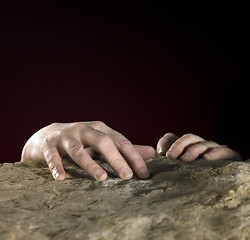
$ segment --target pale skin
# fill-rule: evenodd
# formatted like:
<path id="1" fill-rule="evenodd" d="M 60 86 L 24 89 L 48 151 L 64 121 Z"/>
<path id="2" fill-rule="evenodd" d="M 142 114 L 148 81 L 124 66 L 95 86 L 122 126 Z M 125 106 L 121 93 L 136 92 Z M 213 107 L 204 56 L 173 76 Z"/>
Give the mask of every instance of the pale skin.
<path id="1" fill-rule="evenodd" d="M 62 163 L 62 158 L 69 155 L 74 161 L 92 177 L 100 182 L 107 178 L 107 172 L 92 159 L 98 156 L 104 159 L 113 169 L 120 178 L 126 180 L 131 179 L 134 173 L 139 179 L 148 179 L 150 175 L 144 160 L 152 158 L 155 154 L 155 150 L 152 146 L 136 145 L 132 144 L 127 138 L 117 131 L 114 130 L 101 121 L 95 121 L 91 122 L 59 123 L 54 123 L 41 129 L 31 136 L 23 148 L 21 162 L 35 161 L 37 162 L 46 161 L 53 177 L 57 180 L 64 180 L 66 176 Z M 178 159 L 189 162 L 194 160 L 200 156 L 207 160 L 229 159 L 236 160 L 241 160 L 241 155 L 237 152 L 232 150 L 224 145 L 220 145 L 214 142 L 205 140 L 197 135 L 191 134 L 187 134 L 179 137 L 171 133 L 167 133 L 158 141 L 157 148 L 158 154 L 166 156 L 171 159 Z"/>

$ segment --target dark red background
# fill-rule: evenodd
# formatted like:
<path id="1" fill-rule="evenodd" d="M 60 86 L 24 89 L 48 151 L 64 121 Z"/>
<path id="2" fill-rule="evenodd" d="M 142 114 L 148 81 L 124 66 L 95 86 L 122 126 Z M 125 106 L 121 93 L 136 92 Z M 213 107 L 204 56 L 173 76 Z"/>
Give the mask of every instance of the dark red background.
<path id="1" fill-rule="evenodd" d="M 19 161 L 22 148 L 29 137 L 39 129 L 53 122 L 61 122 L 101 120 L 122 133 L 134 143 L 156 145 L 158 139 L 166 132 L 173 132 L 180 135 L 191 132 L 219 142 L 238 150 L 245 156 L 249 156 L 248 151 L 249 142 L 248 137 L 249 130 L 247 116 L 248 99 L 247 87 L 249 60 L 248 35 L 247 35 L 249 19 L 244 6 L 224 5 L 219 6 L 191 4 L 184 5 L 144 3 L 137 4 L 111 5 L 97 4 L 78 6 L 71 4 L 8 7 L 2 8 L 1 21 L 1 73 L 1 162 Z"/>

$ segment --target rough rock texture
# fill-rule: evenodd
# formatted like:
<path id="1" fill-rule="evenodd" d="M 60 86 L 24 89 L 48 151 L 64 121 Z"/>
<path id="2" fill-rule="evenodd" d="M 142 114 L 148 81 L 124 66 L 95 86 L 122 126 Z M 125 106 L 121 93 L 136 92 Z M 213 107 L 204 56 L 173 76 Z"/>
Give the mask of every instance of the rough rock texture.
<path id="1" fill-rule="evenodd" d="M 40 164 L 23 164 L 19 162 L 14 164 L 6 163 L 0 165 L 0 239 L 85 239 L 132 239 L 186 239 L 198 240 L 205 239 L 250 239 L 250 161 L 242 162 L 222 161 L 210 162 L 200 159 L 191 163 L 169 160 L 163 157 L 159 157 L 152 160 L 146 161 L 152 176 L 149 180 L 141 180 L 134 178 L 128 181 L 124 181 L 116 177 L 105 163 L 100 164 L 110 172 L 108 179 L 102 183 L 93 180 L 85 174 L 83 170 L 68 161 L 64 162 L 67 173 L 67 179 L 63 181 L 54 181 L 46 165 Z"/>

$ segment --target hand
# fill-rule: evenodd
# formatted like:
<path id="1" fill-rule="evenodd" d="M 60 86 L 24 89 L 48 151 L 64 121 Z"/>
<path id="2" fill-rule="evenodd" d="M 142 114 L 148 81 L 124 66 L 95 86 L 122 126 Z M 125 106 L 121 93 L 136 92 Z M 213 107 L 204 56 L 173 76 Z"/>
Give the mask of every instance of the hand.
<path id="1" fill-rule="evenodd" d="M 186 134 L 181 137 L 179 137 L 172 133 L 166 133 L 158 142 L 157 147 L 157 151 L 160 155 L 164 155 L 171 159 L 175 159 L 180 158 L 180 160 L 188 162 L 195 160 L 197 157 L 202 156 L 204 159 L 209 160 L 227 159 L 234 160 L 243 160 L 238 152 L 232 150 L 224 145 L 220 145 L 215 142 L 211 141 L 207 141 L 200 137 L 196 135 L 192 134 Z"/>
<path id="2" fill-rule="evenodd" d="M 21 162 L 34 161 L 46 161 L 51 172 L 54 178 L 58 180 L 64 180 L 66 175 L 62 163 L 62 157 L 69 156 L 83 169 L 96 180 L 102 181 L 106 179 L 107 175 L 106 171 L 91 158 L 94 154 L 99 153 L 110 165 L 121 179 L 130 179 L 133 175 L 133 171 L 139 178 L 144 179 L 149 178 L 149 172 L 143 159 L 148 159 L 153 157 L 155 150 L 149 146 L 144 146 L 134 145 L 127 139 L 123 135 L 107 126 L 106 124 L 100 121 L 96 121 L 92 122 L 60 123 L 54 123 L 37 131 L 28 141 L 23 148 Z"/>

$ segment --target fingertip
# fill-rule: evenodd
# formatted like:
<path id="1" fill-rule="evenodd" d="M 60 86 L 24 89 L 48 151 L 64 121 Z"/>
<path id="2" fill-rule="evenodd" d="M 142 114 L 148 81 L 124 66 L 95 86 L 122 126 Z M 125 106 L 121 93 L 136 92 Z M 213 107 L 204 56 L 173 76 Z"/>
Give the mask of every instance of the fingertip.
<path id="1" fill-rule="evenodd" d="M 146 167 L 141 169 L 140 169 L 138 178 L 139 177 L 141 179 L 148 179 L 150 176 L 150 174 L 147 168 Z"/>
<path id="2" fill-rule="evenodd" d="M 59 180 L 60 181 L 65 179 L 65 176 L 61 174 L 60 176 L 56 171 L 56 173 L 52 173 L 52 177 L 53 176 L 55 180 Z"/>
<path id="3" fill-rule="evenodd" d="M 155 153 L 155 148 L 151 146 L 147 146 L 147 151 L 153 153 Z"/>
<path id="4" fill-rule="evenodd" d="M 166 156 L 164 152 L 158 152 L 156 153 L 160 156 Z"/>
<path id="5" fill-rule="evenodd" d="M 211 154 L 207 153 L 203 155 L 203 158 L 206 160 L 214 160 Z"/>
<path id="6" fill-rule="evenodd" d="M 161 146 L 157 146 L 157 151 L 158 155 L 162 155 L 161 156 L 165 155 L 165 153 L 162 148 Z"/>
<path id="7" fill-rule="evenodd" d="M 177 153 L 175 152 L 170 151 L 166 152 L 166 157 L 170 159 L 176 159 L 177 157 Z"/>
<path id="8" fill-rule="evenodd" d="M 98 181 L 102 181 L 106 180 L 107 176 L 107 175 L 106 171 L 98 180 Z"/>
<path id="9" fill-rule="evenodd" d="M 166 153 L 168 149 L 164 147 L 163 146 L 165 145 L 161 144 L 161 141 L 159 141 L 156 148 L 156 151 L 158 155 L 162 156 L 166 155 Z"/>
<path id="10" fill-rule="evenodd" d="M 135 148 L 142 158 L 145 160 L 153 158 L 154 154 L 155 156 L 155 151 L 156 151 L 152 146 L 140 145 L 134 145 Z"/>
<path id="11" fill-rule="evenodd" d="M 64 180 L 66 178 L 66 174 L 64 170 L 65 169 L 61 169 L 57 170 L 59 169 L 54 169 L 52 172 L 52 176 L 53 176 L 55 180 Z"/>
<path id="12" fill-rule="evenodd" d="M 165 155 L 165 156 L 170 159 L 169 153 L 167 151 Z"/>
<path id="13" fill-rule="evenodd" d="M 61 175 L 63 174 L 59 175 L 58 176 L 55 180 L 57 180 L 61 181 L 65 179 L 66 178 L 65 175 Z"/>
<path id="14" fill-rule="evenodd" d="M 166 151 L 167 149 L 164 150 L 164 147 L 162 146 L 164 146 L 161 142 L 163 141 L 159 140 L 158 144 L 157 142 L 156 152 L 160 155 L 162 156 L 166 154 Z"/>
<path id="15" fill-rule="evenodd" d="M 161 146 L 159 142 L 157 144 L 156 150 L 158 153 L 161 152 Z"/>
<path id="16" fill-rule="evenodd" d="M 221 148 L 219 147 L 215 147 L 213 148 L 209 151 L 204 154 L 203 157 L 206 160 L 211 160 L 209 161 L 221 159 L 222 157 Z"/>
<path id="17" fill-rule="evenodd" d="M 155 151 L 156 151 L 153 147 L 149 146 L 147 148 L 147 154 L 144 159 L 148 159 L 153 158 L 154 154 L 155 156 Z"/>
<path id="18" fill-rule="evenodd" d="M 95 177 L 94 178 L 98 181 L 102 181 L 106 180 L 107 176 L 106 170 L 105 172 L 103 169 L 98 169 L 95 173 Z"/>
<path id="19" fill-rule="evenodd" d="M 132 178 L 133 177 L 133 173 L 132 170 L 126 167 L 125 167 L 121 170 L 120 175 L 120 177 L 125 180 L 128 180 Z"/>
<path id="20" fill-rule="evenodd" d="M 207 154 L 203 154 L 203 158 L 206 160 L 210 159 L 209 158 L 209 155 Z"/>

